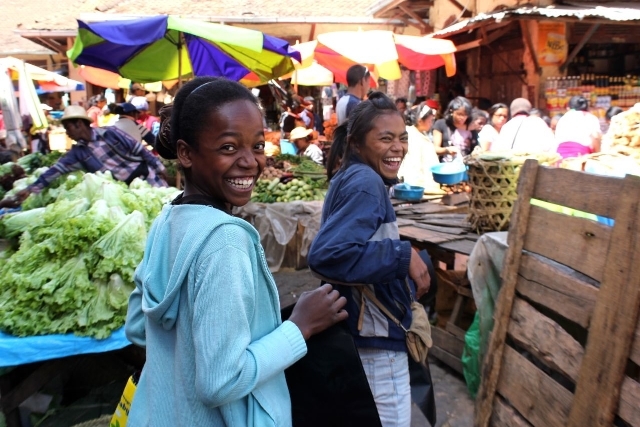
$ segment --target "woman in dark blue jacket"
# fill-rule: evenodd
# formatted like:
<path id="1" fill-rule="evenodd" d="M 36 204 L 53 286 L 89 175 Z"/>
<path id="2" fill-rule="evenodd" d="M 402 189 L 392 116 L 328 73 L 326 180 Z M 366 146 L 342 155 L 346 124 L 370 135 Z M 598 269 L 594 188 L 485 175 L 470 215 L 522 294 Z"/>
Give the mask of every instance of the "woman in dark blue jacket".
<path id="1" fill-rule="evenodd" d="M 383 426 L 409 427 L 411 415 L 411 400 L 405 332 L 393 322 L 361 292 L 361 285 L 368 286 L 383 305 L 407 328 L 411 325 L 410 291 L 419 297 L 428 291 L 430 282 L 427 267 L 408 241 L 400 241 L 396 217 L 388 195 L 388 186 L 397 181 L 397 172 L 407 151 L 408 138 L 403 119 L 390 99 L 381 93 L 373 93 L 367 101 L 359 104 L 350 115 L 348 122 L 338 127 L 334 135 L 334 143 L 346 143 L 346 149 L 341 168 L 332 179 L 323 208 L 322 225 L 310 249 L 308 260 L 311 269 L 335 285 L 347 301 L 348 322 L 374 396 Z M 406 280 L 407 276 L 414 280 L 416 290 Z"/>

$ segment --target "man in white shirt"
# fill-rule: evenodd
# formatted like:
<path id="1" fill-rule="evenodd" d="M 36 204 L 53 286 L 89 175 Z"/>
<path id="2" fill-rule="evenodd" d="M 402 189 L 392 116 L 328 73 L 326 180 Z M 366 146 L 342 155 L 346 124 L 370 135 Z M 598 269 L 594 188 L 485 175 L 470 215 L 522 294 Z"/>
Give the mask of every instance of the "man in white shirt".
<path id="1" fill-rule="evenodd" d="M 322 166 L 323 162 L 323 154 L 321 148 L 309 141 L 309 136 L 314 130 L 297 127 L 291 131 L 289 139 L 296 147 L 299 155 L 308 157 L 316 163 Z"/>
<path id="2" fill-rule="evenodd" d="M 348 88 L 347 92 L 344 96 L 340 98 L 336 105 L 336 110 L 338 125 L 345 123 L 354 107 L 359 104 L 369 91 L 370 87 L 370 74 L 368 69 L 362 65 L 353 65 L 347 70 L 346 79 L 347 77 Z"/>
<path id="3" fill-rule="evenodd" d="M 523 98 L 517 98 L 510 104 L 511 119 L 501 129 L 497 142 L 491 146 L 490 151 L 498 151 L 513 150 L 519 152 L 525 152 L 529 153 L 553 151 L 555 148 L 554 137 L 553 133 L 547 124 L 539 117 L 533 116 L 529 116 L 532 106 L 528 100 Z"/>

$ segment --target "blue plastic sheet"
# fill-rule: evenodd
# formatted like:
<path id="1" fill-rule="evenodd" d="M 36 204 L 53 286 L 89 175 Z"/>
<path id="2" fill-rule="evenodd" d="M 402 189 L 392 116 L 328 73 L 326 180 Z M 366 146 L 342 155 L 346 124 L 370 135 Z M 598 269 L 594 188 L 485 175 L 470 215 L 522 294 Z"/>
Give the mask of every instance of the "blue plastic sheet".
<path id="1" fill-rule="evenodd" d="M 89 337 L 80 337 L 72 334 L 58 335 L 48 335 L 28 337 L 21 337 L 0 333 L 0 367 L 8 367 L 83 354 L 107 352 L 123 348 L 131 344 L 125 335 L 124 326 L 112 333 L 110 337 L 100 340 Z"/>

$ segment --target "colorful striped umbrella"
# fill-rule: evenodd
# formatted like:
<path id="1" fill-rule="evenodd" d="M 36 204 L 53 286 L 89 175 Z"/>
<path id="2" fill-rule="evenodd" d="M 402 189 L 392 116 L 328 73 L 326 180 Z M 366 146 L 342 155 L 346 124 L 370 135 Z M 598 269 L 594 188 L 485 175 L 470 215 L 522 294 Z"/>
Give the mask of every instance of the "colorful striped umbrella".
<path id="1" fill-rule="evenodd" d="M 449 77 L 456 73 L 455 53 L 456 49 L 452 41 L 424 37 L 400 35 L 387 31 L 374 30 L 372 31 L 347 31 L 327 33 L 319 35 L 318 40 L 292 46 L 292 48 L 300 51 L 302 56 L 300 68 L 304 69 L 305 65 L 315 62 L 333 72 L 335 81 L 346 84 L 346 72 L 353 64 L 364 64 L 376 75 L 388 80 L 396 80 L 401 77 L 400 64 L 409 70 L 418 71 L 432 70 L 444 66 Z M 376 86 L 372 81 L 372 87 Z"/>
<path id="2" fill-rule="evenodd" d="M 291 51 L 287 42 L 254 30 L 164 15 L 131 20 L 117 20 L 88 23 L 78 20 L 78 33 L 74 45 L 66 54 L 75 64 L 90 66 L 110 71 L 136 82 L 145 83 L 178 79 L 193 76 L 222 76 L 236 81 L 265 82 L 294 70 L 291 57 L 299 57 L 296 51 Z"/>

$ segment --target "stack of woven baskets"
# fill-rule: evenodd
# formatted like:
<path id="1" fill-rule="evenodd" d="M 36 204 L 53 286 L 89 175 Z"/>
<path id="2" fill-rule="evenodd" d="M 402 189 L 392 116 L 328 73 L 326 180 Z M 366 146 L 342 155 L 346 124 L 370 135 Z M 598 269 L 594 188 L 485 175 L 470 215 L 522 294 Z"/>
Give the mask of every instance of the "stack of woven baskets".
<path id="1" fill-rule="evenodd" d="M 535 158 L 543 165 L 555 165 L 560 159 L 556 153 L 538 153 L 534 154 L 526 153 L 506 152 L 504 153 L 475 153 L 465 158 L 465 163 L 468 167 L 469 184 L 471 188 L 469 215 L 468 219 L 473 229 L 480 234 L 487 232 L 508 230 L 511 213 L 517 197 L 517 184 L 521 167 L 528 158 Z"/>

